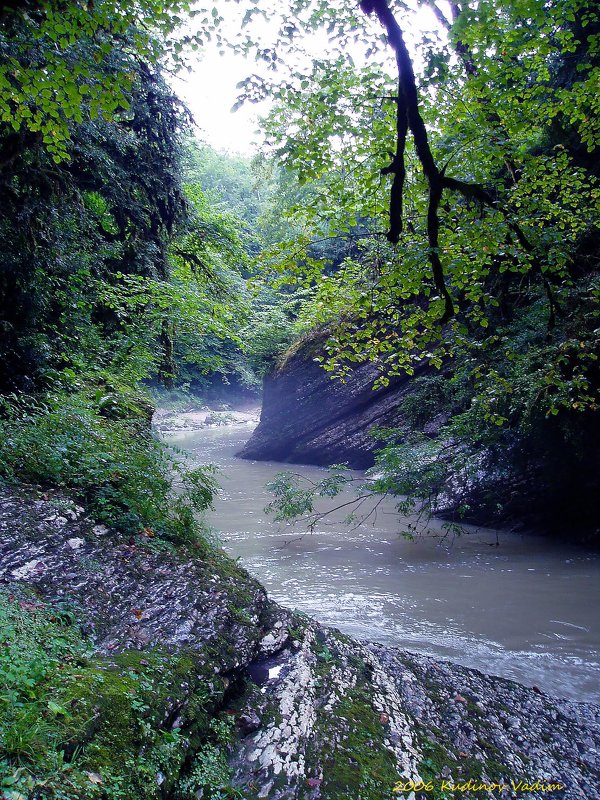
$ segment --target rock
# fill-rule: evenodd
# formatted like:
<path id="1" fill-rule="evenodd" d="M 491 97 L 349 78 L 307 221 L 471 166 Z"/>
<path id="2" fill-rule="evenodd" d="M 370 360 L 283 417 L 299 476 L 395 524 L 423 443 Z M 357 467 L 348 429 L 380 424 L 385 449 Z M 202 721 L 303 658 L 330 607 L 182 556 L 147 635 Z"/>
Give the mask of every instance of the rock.
<path id="1" fill-rule="evenodd" d="M 283 625 L 280 625 L 276 628 L 275 628 L 262 639 L 259 645 L 261 653 L 264 655 L 270 655 L 278 651 L 283 645 L 285 641 L 289 638 L 287 630 Z"/>
<path id="2" fill-rule="evenodd" d="M 85 544 L 85 540 L 79 537 L 74 537 L 67 540 L 67 544 L 71 549 L 76 550 L 81 548 Z"/>
<path id="3" fill-rule="evenodd" d="M 353 468 L 365 468 L 373 465 L 373 452 L 377 443 L 370 433 L 374 427 L 391 427 L 399 422 L 398 405 L 409 390 L 412 378 L 405 376 L 391 376 L 389 386 L 373 389 L 373 385 L 379 375 L 377 368 L 370 363 L 356 365 L 344 383 L 334 379 L 313 360 L 326 339 L 323 335 L 308 340 L 264 379 L 263 403 L 260 421 L 252 436 L 239 454 L 242 458 L 323 465 L 346 463 Z M 426 367 L 419 367 L 417 373 L 425 371 Z"/>
<path id="4" fill-rule="evenodd" d="M 92 526 L 92 530 L 93 534 L 97 536 L 104 535 L 110 532 L 107 526 L 100 524 Z"/>
<path id="5" fill-rule="evenodd" d="M 11 570 L 11 574 L 13 579 L 21 580 L 29 578 L 44 571 L 44 566 L 43 562 L 37 559 L 32 559 Z"/>
<path id="6" fill-rule="evenodd" d="M 261 721 L 256 711 L 250 709 L 239 716 L 237 721 L 240 732 L 243 736 L 245 736 L 252 732 L 256 731 L 261 726 Z"/>
<path id="7" fill-rule="evenodd" d="M 193 651 L 202 653 L 210 640 L 217 638 L 228 657 L 216 667 L 218 671 L 224 671 L 255 656 L 270 624 L 289 616 L 269 602 L 263 588 L 238 566 L 229 562 L 226 572 L 217 575 L 220 593 L 215 594 L 210 578 L 215 574 L 215 564 L 192 558 L 166 557 L 149 548 L 125 546 L 117 533 L 87 520 L 68 521 L 61 529 L 46 524 L 43 510 L 24 494 L 18 498 L 18 508 L 27 524 L 15 528 L 14 507 L 6 513 L 0 513 L 0 579 L 20 581 L 42 595 L 46 602 L 61 602 L 66 598 L 80 608 L 85 609 L 85 623 L 94 627 L 98 652 L 119 652 L 129 647 L 178 647 L 184 644 Z M 254 628 L 235 624 L 241 610 L 246 610 L 249 615 L 256 614 L 259 621 Z M 73 552 L 86 542 L 86 559 L 73 559 Z M 10 494 L 8 490 L 0 488 L 0 509 Z M 282 627 L 275 632 L 274 641 L 280 641 Z"/>
<path id="8" fill-rule="evenodd" d="M 200 558 L 189 550 L 155 552 L 151 547 L 128 548 L 111 530 L 94 539 L 93 523 L 80 518 L 59 529 L 44 522 L 44 513 L 27 494 L 0 487 L 0 577 L 15 596 L 25 588 L 35 596 L 35 605 L 68 602 L 78 612 L 80 624 L 91 633 L 96 654 L 77 666 L 78 679 L 68 691 L 89 691 L 67 706 L 72 715 L 83 705 L 85 738 L 81 743 L 90 775 L 100 775 L 108 753 L 100 747 L 101 761 L 94 762 L 94 739 L 102 729 L 102 703 L 112 715 L 121 704 L 132 713 L 131 684 L 137 673 L 165 688 L 162 695 L 152 694 L 152 705 L 161 713 L 145 717 L 143 732 L 121 721 L 110 780 L 121 780 L 157 741 L 168 744 L 168 755 L 153 767 L 143 800 L 180 796 L 202 797 L 206 790 L 192 777 L 219 764 L 219 779 L 229 769 L 229 796 L 291 800 L 363 797 L 366 778 L 378 786 L 373 798 L 388 797 L 399 780 L 410 787 L 398 797 L 421 796 L 420 781 L 429 780 L 440 790 L 441 780 L 498 782 L 507 787 L 501 797 L 548 800 L 548 781 L 564 783 L 561 800 L 596 797 L 600 778 L 600 707 L 553 700 L 526 687 L 453 664 L 382 645 L 358 642 L 277 606 L 245 571 L 215 550 Z M 215 738 L 211 718 L 218 730 L 226 719 L 237 718 L 233 740 L 225 747 Z M 86 559 L 74 558 L 68 540 L 86 541 Z M 123 739 L 130 727 L 134 731 L 127 762 L 123 757 Z M 512 779 L 538 787 L 522 792 L 510 788 Z M 240 610 L 258 621 L 252 626 L 239 624 Z M 471 698 L 485 698 L 485 709 L 473 702 Z M 165 731 L 178 731 L 166 743 Z M 139 793 L 128 793 L 129 800 L 140 800 Z"/>

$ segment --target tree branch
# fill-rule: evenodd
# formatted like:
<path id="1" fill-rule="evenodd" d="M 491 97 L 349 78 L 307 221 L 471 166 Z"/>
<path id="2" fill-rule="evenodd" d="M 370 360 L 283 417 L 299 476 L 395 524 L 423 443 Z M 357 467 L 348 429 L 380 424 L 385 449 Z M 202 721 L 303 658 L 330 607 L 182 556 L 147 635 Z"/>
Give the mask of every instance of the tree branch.
<path id="1" fill-rule="evenodd" d="M 439 322 L 446 323 L 454 314 L 454 305 L 446 285 L 443 267 L 439 255 L 439 207 L 444 187 L 442 174 L 437 166 L 429 145 L 426 127 L 420 112 L 420 106 L 413 65 L 405 43 L 402 31 L 386 0 L 362 0 L 360 7 L 367 14 L 375 13 L 386 32 L 391 46 L 395 53 L 398 72 L 397 131 L 397 150 L 391 166 L 387 171 L 395 173 L 390 198 L 390 229 L 387 236 L 390 242 L 398 243 L 402 227 L 402 198 L 397 195 L 403 191 L 405 174 L 404 169 L 404 154 L 407 131 L 412 133 L 416 151 L 429 187 L 429 200 L 427 220 L 429 251 L 428 255 L 436 288 L 444 301 L 444 312 Z"/>
<path id="2" fill-rule="evenodd" d="M 402 96 L 399 87 L 399 95 L 395 100 L 397 104 L 396 123 L 396 151 L 389 166 L 381 170 L 381 175 L 390 174 L 394 175 L 390 191 L 390 203 L 389 210 L 390 226 L 387 237 L 390 242 L 397 243 L 403 228 L 403 199 L 404 185 L 406 173 L 404 157 L 408 127 L 408 121 L 406 111 L 403 106 Z"/>
<path id="3" fill-rule="evenodd" d="M 394 244 L 398 242 L 402 231 L 403 195 L 405 176 L 404 157 L 408 130 L 412 133 L 417 155 L 428 184 L 427 230 L 429 249 L 428 256 L 435 286 L 444 301 L 444 312 L 439 322 L 446 323 L 454 314 L 454 305 L 446 284 L 444 270 L 439 254 L 439 209 L 444 189 L 457 192 L 467 199 L 474 200 L 489 208 L 498 208 L 498 200 L 481 185 L 449 177 L 438 167 L 430 147 L 426 128 L 420 112 L 420 104 L 412 62 L 404 41 L 402 30 L 390 8 L 387 0 L 361 0 L 360 6 L 365 15 L 376 14 L 387 35 L 390 44 L 395 53 L 398 75 L 398 88 L 396 130 L 396 152 L 390 165 L 382 170 L 382 174 L 394 174 L 390 195 L 390 227 L 386 238 Z M 523 249 L 534 257 L 534 267 L 539 273 L 549 302 L 550 312 L 548 326 L 550 330 L 555 326 L 557 312 L 561 311 L 550 284 L 535 254 L 535 249 L 519 225 L 507 218 L 506 223 Z M 469 46 L 457 38 L 454 45 L 467 74 L 473 78 L 479 73 Z M 433 0 L 427 0 L 428 5 L 446 29 L 450 29 L 464 10 L 459 2 L 451 2 L 452 26 Z M 518 180 L 518 170 L 509 155 L 505 154 L 505 163 L 514 181 Z M 487 112 L 488 121 L 505 133 L 503 124 L 495 111 Z"/>

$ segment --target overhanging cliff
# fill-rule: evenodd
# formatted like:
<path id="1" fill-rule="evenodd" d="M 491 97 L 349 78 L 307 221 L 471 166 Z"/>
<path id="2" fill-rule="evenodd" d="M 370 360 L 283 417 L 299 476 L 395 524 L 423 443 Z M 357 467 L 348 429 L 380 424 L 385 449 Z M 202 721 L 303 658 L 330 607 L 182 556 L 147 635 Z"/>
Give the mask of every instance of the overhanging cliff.
<path id="1" fill-rule="evenodd" d="M 324 341 L 324 337 L 314 338 L 305 342 L 292 353 L 265 378 L 261 420 L 250 439 L 239 454 L 241 458 L 322 465 L 346 462 L 351 468 L 365 469 L 374 463 L 373 451 L 378 443 L 372 432 L 377 428 L 394 426 L 399 420 L 399 405 L 410 388 L 412 377 L 396 376 L 391 378 L 388 386 L 373 389 L 374 383 L 380 374 L 375 365 L 369 363 L 357 364 L 345 382 L 335 380 L 314 360 Z"/>

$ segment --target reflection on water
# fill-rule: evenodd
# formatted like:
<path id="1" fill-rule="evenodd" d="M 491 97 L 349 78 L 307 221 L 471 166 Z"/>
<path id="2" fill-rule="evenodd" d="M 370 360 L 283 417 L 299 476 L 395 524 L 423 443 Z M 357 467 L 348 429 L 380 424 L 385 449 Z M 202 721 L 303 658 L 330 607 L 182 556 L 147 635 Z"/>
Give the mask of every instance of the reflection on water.
<path id="1" fill-rule="evenodd" d="M 557 696 L 600 702 L 600 616 L 600 555 L 535 538 L 508 533 L 500 534 L 500 547 L 495 547 L 496 533 L 480 529 L 457 539 L 452 546 L 426 536 L 411 543 L 397 534 L 401 528 L 392 500 L 384 502 L 369 522 L 349 532 L 341 514 L 337 523 L 321 524 L 315 533 L 302 535 L 302 526 L 273 523 L 263 512 L 270 497 L 264 486 L 277 470 L 290 468 L 314 479 L 324 472 L 319 468 L 244 461 L 233 456 L 250 434 L 250 426 L 233 426 L 170 435 L 168 440 L 193 453 L 198 463 L 215 463 L 221 467 L 223 491 L 210 520 L 220 532 L 224 548 L 264 584 L 275 601 L 305 612 L 355 637 L 383 642 L 441 657 L 538 687 Z"/>

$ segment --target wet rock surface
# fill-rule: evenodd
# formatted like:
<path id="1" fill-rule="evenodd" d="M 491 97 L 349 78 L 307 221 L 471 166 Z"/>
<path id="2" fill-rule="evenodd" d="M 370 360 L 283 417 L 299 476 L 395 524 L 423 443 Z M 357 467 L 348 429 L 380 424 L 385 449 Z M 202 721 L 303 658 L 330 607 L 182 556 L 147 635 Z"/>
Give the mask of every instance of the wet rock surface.
<path id="1" fill-rule="evenodd" d="M 358 642 L 271 603 L 260 585 L 229 560 L 213 550 L 175 550 L 160 546 L 144 535 L 124 544 L 117 534 L 87 518 L 84 510 L 62 496 L 0 488 L 0 578 L 10 591 L 30 590 L 41 603 L 69 603 L 100 654 L 108 657 L 137 652 L 144 660 L 157 650 L 187 654 L 189 675 L 170 689 L 167 725 L 185 731 L 193 725 L 192 686 L 215 687 L 212 714 L 222 713 L 235 721 L 235 734 L 227 750 L 231 780 L 240 797 L 279 800 L 298 798 L 374 798 L 405 797 L 583 798 L 594 800 L 600 785 L 600 707 L 553 700 L 537 691 L 456 665 L 378 645 Z M 173 776 L 160 772 L 162 797 L 175 797 Z M 177 769 L 188 770 L 193 743 Z"/>
<path id="2" fill-rule="evenodd" d="M 67 601 L 84 617 L 86 626 L 99 651 L 107 653 L 132 647 L 183 647 L 202 653 L 209 642 L 218 641 L 221 653 L 229 654 L 220 668 L 230 669 L 251 659 L 272 627 L 272 615 L 286 618 L 286 614 L 268 601 L 264 589 L 233 563 L 217 552 L 210 558 L 194 557 L 193 549 L 187 553 L 166 549 L 147 535 L 125 540 L 115 532 L 86 518 L 81 508 L 58 496 L 45 499 L 0 490 L 0 579 L 4 581 L 24 581 L 49 603 Z"/>

